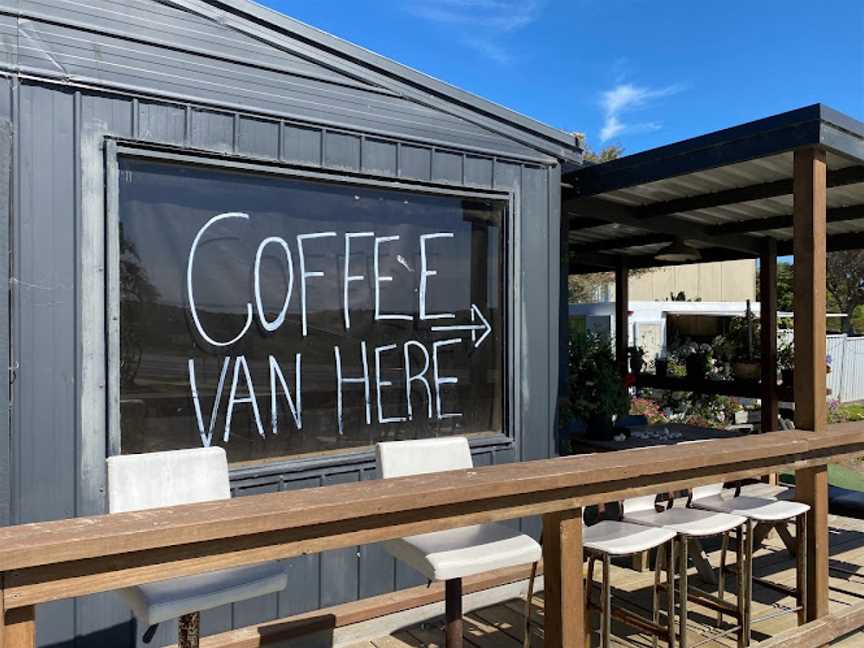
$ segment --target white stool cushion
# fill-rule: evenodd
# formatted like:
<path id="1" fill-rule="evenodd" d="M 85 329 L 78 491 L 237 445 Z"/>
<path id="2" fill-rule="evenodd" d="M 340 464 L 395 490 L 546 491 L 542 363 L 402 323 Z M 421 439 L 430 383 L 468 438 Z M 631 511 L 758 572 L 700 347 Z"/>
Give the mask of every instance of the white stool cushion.
<path id="1" fill-rule="evenodd" d="M 542 551 L 540 545 L 530 537 L 501 524 L 491 523 L 419 535 L 385 542 L 385 547 L 394 557 L 405 562 L 420 572 L 428 579 L 438 581 L 461 578 L 492 570 L 540 561 Z"/>
<path id="2" fill-rule="evenodd" d="M 810 507 L 806 504 L 798 502 L 746 496 L 724 498 L 718 494 L 710 497 L 695 499 L 691 503 L 694 507 L 707 510 L 729 513 L 746 517 L 759 522 L 778 522 L 793 519 L 809 511 Z"/>
<path id="3" fill-rule="evenodd" d="M 281 591 L 287 586 L 287 573 L 278 563 L 269 563 L 261 565 L 225 570 L 194 576 L 180 578 L 127 588 L 118 592 L 134 612 L 136 617 L 145 627 L 191 613 L 214 608 L 227 604 Z"/>
<path id="4" fill-rule="evenodd" d="M 635 512 L 625 515 L 625 521 L 655 527 L 661 527 L 689 537 L 703 537 L 717 535 L 736 528 L 746 523 L 746 518 L 735 515 L 682 507 L 674 507 L 661 512 L 645 511 Z"/>
<path id="5" fill-rule="evenodd" d="M 634 554 L 660 546 L 673 539 L 677 535 L 674 531 L 617 521 L 605 520 L 583 530 L 583 546 L 593 551 L 618 556 Z"/>

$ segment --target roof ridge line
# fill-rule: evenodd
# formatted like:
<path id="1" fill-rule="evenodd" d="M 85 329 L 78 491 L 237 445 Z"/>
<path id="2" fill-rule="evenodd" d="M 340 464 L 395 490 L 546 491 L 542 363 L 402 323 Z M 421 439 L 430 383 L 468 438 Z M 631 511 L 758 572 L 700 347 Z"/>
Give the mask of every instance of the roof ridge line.
<path id="1" fill-rule="evenodd" d="M 407 100 L 446 112 L 560 159 L 579 160 L 581 150 L 572 135 L 560 130 L 388 58 L 311 26 L 250 0 L 157 0 L 162 3 L 193 12 L 300 56 L 311 57 L 285 40 L 289 39 L 327 52 L 334 59 L 329 62 L 316 58 L 310 59 L 325 67 L 331 67 L 353 78 L 397 93 Z M 337 61 L 354 69 L 346 70 L 335 65 Z"/>

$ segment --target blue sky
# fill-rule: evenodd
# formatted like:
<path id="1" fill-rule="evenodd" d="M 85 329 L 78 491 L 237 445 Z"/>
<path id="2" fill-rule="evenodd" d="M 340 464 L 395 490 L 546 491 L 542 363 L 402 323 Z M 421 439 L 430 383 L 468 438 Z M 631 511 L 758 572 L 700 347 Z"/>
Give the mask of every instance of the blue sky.
<path id="1" fill-rule="evenodd" d="M 314 26 L 557 127 L 586 133 L 593 148 L 616 143 L 630 153 L 820 101 L 864 121 L 864 0 L 852 0 L 508 0 L 263 0 L 264 4 Z"/>

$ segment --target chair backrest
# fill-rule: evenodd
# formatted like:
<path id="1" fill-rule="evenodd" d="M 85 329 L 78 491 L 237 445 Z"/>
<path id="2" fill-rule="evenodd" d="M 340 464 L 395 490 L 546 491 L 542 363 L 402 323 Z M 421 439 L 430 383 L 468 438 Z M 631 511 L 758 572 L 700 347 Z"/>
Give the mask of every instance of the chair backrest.
<path id="1" fill-rule="evenodd" d="M 223 448 L 211 447 L 193 449 L 115 456 L 107 458 L 108 476 L 108 498 L 109 512 L 114 513 L 225 499 L 231 498 L 226 454 Z"/>
<path id="2" fill-rule="evenodd" d="M 722 493 L 724 484 L 720 482 L 713 484 L 691 488 L 691 498 L 695 500 L 718 495 Z"/>
<path id="3" fill-rule="evenodd" d="M 379 478 L 389 478 L 471 468 L 473 464 L 468 440 L 464 437 L 439 438 L 377 443 L 376 449 Z"/>
<path id="4" fill-rule="evenodd" d="M 648 495 L 630 498 L 624 500 L 622 507 L 624 515 L 644 511 L 655 511 L 656 494 Z"/>

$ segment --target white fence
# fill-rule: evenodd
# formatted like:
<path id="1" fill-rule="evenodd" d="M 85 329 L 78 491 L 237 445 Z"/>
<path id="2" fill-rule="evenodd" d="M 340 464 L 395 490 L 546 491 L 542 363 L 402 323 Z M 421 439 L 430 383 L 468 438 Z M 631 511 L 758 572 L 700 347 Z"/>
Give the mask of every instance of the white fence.
<path id="1" fill-rule="evenodd" d="M 849 337 L 844 334 L 827 336 L 827 351 L 831 359 L 831 372 L 828 376 L 828 386 L 831 390 L 831 398 L 846 402 L 864 400 L 864 337 Z"/>

